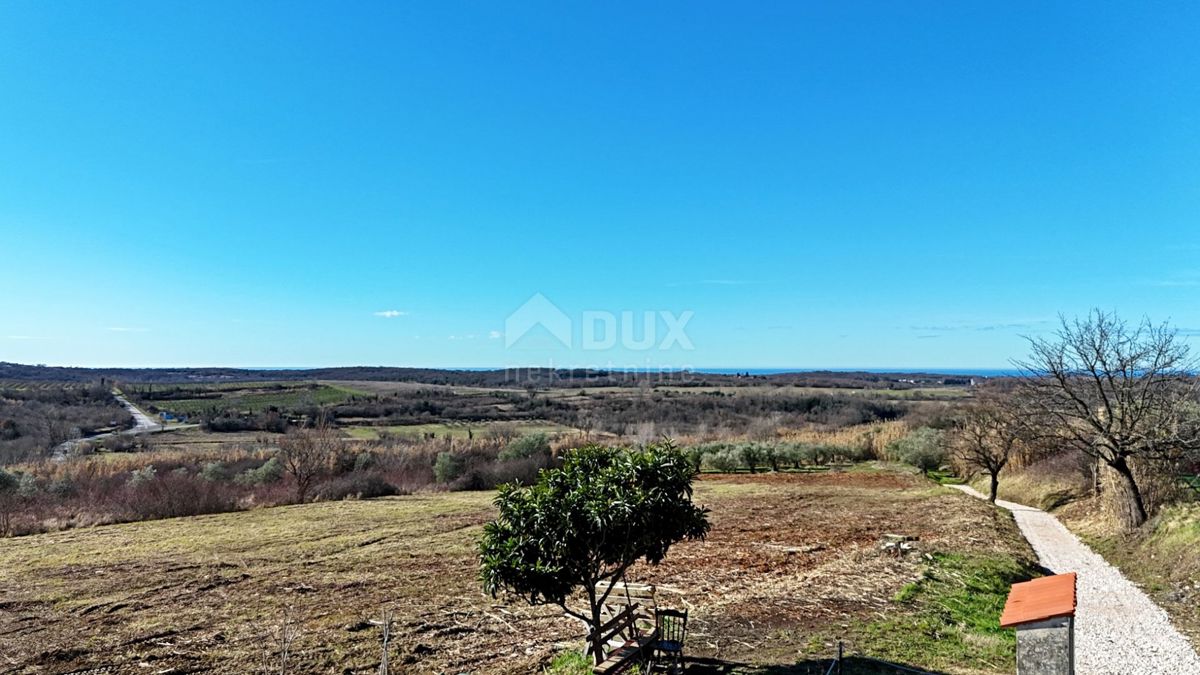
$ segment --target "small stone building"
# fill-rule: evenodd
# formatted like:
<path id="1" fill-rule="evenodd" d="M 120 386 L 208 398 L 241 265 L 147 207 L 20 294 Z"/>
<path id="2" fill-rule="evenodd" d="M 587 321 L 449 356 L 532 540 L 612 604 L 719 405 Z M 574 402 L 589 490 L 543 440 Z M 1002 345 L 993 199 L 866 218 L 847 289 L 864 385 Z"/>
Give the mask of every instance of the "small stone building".
<path id="1" fill-rule="evenodd" d="M 1076 574 L 1072 573 L 1044 577 L 1013 585 L 1001 617 L 1001 627 L 1017 629 L 1017 675 L 1074 675 L 1074 619 L 1076 608 Z"/>

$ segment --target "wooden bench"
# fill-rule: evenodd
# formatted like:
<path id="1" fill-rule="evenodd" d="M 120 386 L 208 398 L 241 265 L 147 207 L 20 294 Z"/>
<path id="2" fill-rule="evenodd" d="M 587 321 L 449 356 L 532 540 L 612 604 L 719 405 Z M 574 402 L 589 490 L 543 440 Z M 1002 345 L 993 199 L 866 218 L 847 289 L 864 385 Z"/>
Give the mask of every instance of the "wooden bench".
<path id="1" fill-rule="evenodd" d="M 604 646 L 603 661 L 592 669 L 593 675 L 615 675 L 626 671 L 636 664 L 644 664 L 650 656 L 657 638 L 655 630 L 645 635 L 640 635 L 636 625 L 638 618 L 638 605 L 636 603 L 627 606 L 603 624 L 599 629 L 600 643 Z M 595 632 L 588 635 L 588 655 L 593 654 Z"/>

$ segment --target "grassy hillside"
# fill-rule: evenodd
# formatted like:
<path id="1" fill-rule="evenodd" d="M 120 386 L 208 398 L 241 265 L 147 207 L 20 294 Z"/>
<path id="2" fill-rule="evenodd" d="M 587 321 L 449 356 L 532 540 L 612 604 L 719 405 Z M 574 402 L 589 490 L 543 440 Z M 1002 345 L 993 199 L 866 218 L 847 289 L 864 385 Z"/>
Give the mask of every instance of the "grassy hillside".
<path id="1" fill-rule="evenodd" d="M 1140 586 L 1169 613 L 1175 626 L 1190 639 L 1193 645 L 1200 649 L 1200 614 L 1196 611 L 1200 600 L 1200 503 L 1176 504 L 1166 507 L 1138 531 L 1131 534 L 1121 534 L 1101 525 L 1094 512 L 1089 513 L 1089 505 L 1081 503 L 1067 508 L 1060 517 L 1090 545 Z"/>
<path id="2" fill-rule="evenodd" d="M 378 630 L 367 622 L 389 607 L 396 618 L 393 660 L 413 672 L 530 673 L 581 638 L 576 625 L 550 610 L 483 596 L 475 576 L 474 540 L 493 513 L 490 492 L 429 494 L 365 501 L 344 501 L 78 530 L 12 539 L 0 549 L 0 633 L 11 672 L 65 671 L 86 667 L 165 671 L 263 672 L 263 663 L 278 663 L 277 641 L 285 619 L 300 630 L 291 649 L 295 672 L 366 672 L 378 661 Z M 996 624 L 1007 582 L 1029 574 L 1032 557 L 1009 518 L 986 505 L 909 474 L 881 470 L 823 474 L 707 477 L 698 483 L 697 500 L 711 508 L 714 528 L 707 542 L 678 545 L 660 568 L 635 568 L 631 577 L 660 584 L 660 604 L 692 609 L 691 653 L 732 672 L 751 672 L 753 667 L 829 657 L 835 640 L 846 639 L 850 651 L 955 673 L 1002 673 L 1012 669 L 1013 639 Z M 879 554 L 877 540 L 890 531 L 918 536 L 921 554 L 898 559 Z"/>

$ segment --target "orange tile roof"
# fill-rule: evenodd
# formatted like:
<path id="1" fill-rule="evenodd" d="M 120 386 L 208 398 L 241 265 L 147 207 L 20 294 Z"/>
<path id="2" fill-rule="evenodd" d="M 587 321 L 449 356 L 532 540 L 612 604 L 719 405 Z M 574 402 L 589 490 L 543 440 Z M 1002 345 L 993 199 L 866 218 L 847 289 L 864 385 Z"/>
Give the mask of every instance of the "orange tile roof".
<path id="1" fill-rule="evenodd" d="M 1017 625 L 1059 617 L 1074 615 L 1076 607 L 1076 572 L 1044 577 L 1012 585 L 1000 622 L 1002 627 L 1013 627 Z"/>

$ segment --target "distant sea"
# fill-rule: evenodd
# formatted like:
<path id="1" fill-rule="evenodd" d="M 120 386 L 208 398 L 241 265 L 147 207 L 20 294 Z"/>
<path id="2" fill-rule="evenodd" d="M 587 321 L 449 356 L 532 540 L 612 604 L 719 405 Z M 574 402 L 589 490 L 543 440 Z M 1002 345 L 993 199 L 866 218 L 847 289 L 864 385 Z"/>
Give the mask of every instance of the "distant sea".
<path id="1" fill-rule="evenodd" d="M 1020 372 L 1014 369 L 975 368 L 915 367 L 910 368 L 870 367 L 853 368 L 841 367 L 813 368 L 809 366 L 800 368 L 693 368 L 692 372 L 716 374 L 731 374 L 746 373 L 752 375 L 771 375 L 787 373 L 826 372 L 906 373 L 937 374 L 943 375 L 997 377 L 1016 376 Z"/>

